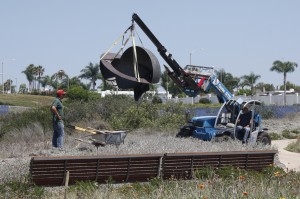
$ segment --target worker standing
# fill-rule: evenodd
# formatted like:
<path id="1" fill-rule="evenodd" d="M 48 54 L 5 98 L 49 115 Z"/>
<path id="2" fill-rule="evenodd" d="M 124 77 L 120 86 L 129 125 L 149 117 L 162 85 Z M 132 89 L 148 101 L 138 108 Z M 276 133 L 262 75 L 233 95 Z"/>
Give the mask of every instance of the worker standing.
<path id="1" fill-rule="evenodd" d="M 53 131 L 52 146 L 56 148 L 63 149 L 64 139 L 64 122 L 63 124 L 64 116 L 62 100 L 65 96 L 66 92 L 63 90 L 57 90 L 56 95 L 56 97 L 53 102 L 51 106 L 52 116 L 53 127 Z"/>

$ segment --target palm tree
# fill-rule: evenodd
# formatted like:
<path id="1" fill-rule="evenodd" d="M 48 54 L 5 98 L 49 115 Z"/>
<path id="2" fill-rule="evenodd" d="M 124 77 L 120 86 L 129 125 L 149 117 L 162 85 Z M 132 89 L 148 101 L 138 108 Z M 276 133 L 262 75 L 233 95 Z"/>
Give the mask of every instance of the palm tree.
<path id="1" fill-rule="evenodd" d="M 81 84 L 81 82 L 79 78 L 77 77 L 73 77 L 69 79 L 69 84 L 70 88 L 72 86 L 80 86 Z"/>
<path id="2" fill-rule="evenodd" d="M 251 90 L 251 94 L 253 97 L 254 93 L 254 86 L 256 82 L 260 77 L 261 79 L 261 76 L 259 75 L 257 75 L 252 72 L 248 75 L 245 75 L 241 77 L 244 81 L 244 84 L 250 86 Z"/>
<path id="3" fill-rule="evenodd" d="M 298 65 L 297 63 L 293 62 L 288 62 L 290 61 L 284 62 L 277 60 L 273 62 L 273 66 L 269 69 L 272 71 L 275 71 L 279 73 L 283 73 L 284 79 L 283 78 L 284 92 L 284 105 L 286 105 L 286 79 L 287 73 L 290 73 L 295 71 L 295 69 Z"/>
<path id="4" fill-rule="evenodd" d="M 59 71 L 51 76 L 51 80 L 52 84 L 51 86 L 55 89 L 57 89 L 61 87 L 62 86 L 66 88 L 68 87 L 68 78 L 69 78 L 67 74 L 66 74 L 64 70 L 59 70 Z M 59 86 L 59 79 L 61 83 Z"/>
<path id="5" fill-rule="evenodd" d="M 81 74 L 77 77 L 85 79 L 90 79 L 90 80 L 92 84 L 93 90 L 95 90 L 96 83 L 97 79 L 100 79 L 101 77 L 100 72 L 99 74 L 100 69 L 99 64 L 96 64 L 94 65 L 90 62 L 88 66 L 87 66 L 83 69 L 81 71 L 82 74 Z"/>
<path id="6" fill-rule="evenodd" d="M 236 88 L 238 88 L 239 84 L 239 80 L 240 81 L 238 77 L 234 77 L 231 73 L 227 73 L 224 69 L 220 69 L 222 70 L 218 71 L 218 78 L 227 89 L 231 92 Z"/>
<path id="7" fill-rule="evenodd" d="M 102 82 L 99 87 L 102 91 L 109 90 L 113 90 L 117 87 L 115 85 L 114 87 L 114 83 L 113 81 L 109 82 L 110 81 L 105 80 L 101 73 L 99 73 L 99 78 Z"/>
<path id="8" fill-rule="evenodd" d="M 36 66 L 35 69 L 35 73 L 37 74 L 38 78 L 38 92 L 40 89 L 40 81 L 41 77 L 43 74 L 45 70 L 43 67 L 44 66 L 38 65 L 40 66 Z"/>
<path id="9" fill-rule="evenodd" d="M 40 78 L 39 82 L 42 86 L 44 88 L 44 90 L 47 85 L 51 85 L 51 81 L 52 81 L 50 77 L 51 76 L 46 75 L 46 76 Z"/>
<path id="10" fill-rule="evenodd" d="M 13 82 L 11 79 L 8 79 L 4 84 L 4 91 L 11 91 L 11 86 Z"/>
<path id="11" fill-rule="evenodd" d="M 34 70 L 35 66 L 33 64 L 29 64 L 31 65 L 28 65 L 24 71 L 21 72 L 25 74 L 27 79 L 29 83 L 29 91 L 31 91 L 32 87 L 32 83 L 34 79 Z"/>

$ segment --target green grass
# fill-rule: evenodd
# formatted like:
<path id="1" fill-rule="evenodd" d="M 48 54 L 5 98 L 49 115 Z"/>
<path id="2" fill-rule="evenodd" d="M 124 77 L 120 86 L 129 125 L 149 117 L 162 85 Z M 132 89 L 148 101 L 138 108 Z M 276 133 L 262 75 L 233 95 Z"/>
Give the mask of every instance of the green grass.
<path id="1" fill-rule="evenodd" d="M 277 133 L 268 133 L 271 138 L 271 140 L 281 140 L 282 139 L 282 135 Z"/>
<path id="2" fill-rule="evenodd" d="M 104 184 L 100 184 L 91 181 L 83 182 L 78 182 L 74 185 L 69 186 L 66 192 L 66 198 L 105 198 L 109 199 L 120 198 L 162 198 L 166 199 L 181 198 L 198 198 L 202 199 L 207 198 L 295 198 L 299 198 L 300 192 L 299 188 L 300 184 L 300 173 L 291 171 L 287 173 L 280 168 L 271 166 L 261 172 L 249 171 L 231 168 L 226 168 L 219 170 L 213 170 L 205 167 L 204 171 L 199 171 L 197 175 L 191 180 L 174 180 L 176 179 L 163 180 L 159 178 L 150 179 L 148 183 L 134 183 L 114 184 L 108 183 Z M 24 196 L 24 192 L 28 198 L 42 197 L 43 198 L 63 198 L 65 192 L 62 188 L 60 192 L 56 191 L 37 189 L 32 185 L 27 187 L 23 185 L 21 190 L 10 189 L 12 183 L 6 183 L 3 188 L 6 188 L 8 196 L 14 196 L 16 190 L 19 194 L 16 196 Z"/>
<path id="3" fill-rule="evenodd" d="M 288 151 L 293 152 L 300 153 L 300 139 L 297 139 L 297 141 L 290 143 L 285 149 Z"/>
<path id="4" fill-rule="evenodd" d="M 282 136 L 285 138 L 290 139 L 297 139 L 295 138 L 299 137 L 300 133 L 300 131 L 295 129 L 296 130 L 285 130 L 282 132 Z"/>
<path id="5" fill-rule="evenodd" d="M 84 198 L 282 198 L 297 198 L 300 193 L 298 188 L 300 184 L 300 177 L 299 173 L 292 172 L 286 173 L 280 168 L 270 166 L 270 167 L 260 172 L 252 172 L 231 168 L 227 168 L 216 170 L 207 169 L 203 172 L 199 171 L 199 175 L 192 180 L 176 180 L 172 179 L 168 180 L 156 179 L 158 178 L 152 179 L 147 183 L 142 183 L 124 184 L 120 186 L 104 185 L 99 185 L 97 189 L 93 183 L 88 183 L 84 186 L 83 184 L 76 185 L 68 192 L 68 196 L 81 196 Z M 289 185 L 293 182 L 293 186 Z"/>
<path id="6" fill-rule="evenodd" d="M 0 94 L 0 104 L 4 105 L 5 104 L 15 106 L 35 107 L 45 106 L 49 106 L 51 104 L 54 97 L 50 96 L 33 95 L 21 94 Z"/>

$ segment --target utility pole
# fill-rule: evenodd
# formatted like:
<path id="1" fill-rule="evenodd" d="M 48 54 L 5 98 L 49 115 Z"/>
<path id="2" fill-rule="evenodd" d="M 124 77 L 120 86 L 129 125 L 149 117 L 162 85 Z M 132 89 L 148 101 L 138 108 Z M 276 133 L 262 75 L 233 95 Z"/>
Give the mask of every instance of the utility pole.
<path id="1" fill-rule="evenodd" d="M 168 100 L 168 74 L 167 76 L 166 89 L 166 103 Z"/>
<path id="2" fill-rule="evenodd" d="M 17 78 L 15 78 L 16 82 L 16 86 L 15 90 L 16 94 L 18 93 L 17 88 Z"/>
<path id="3" fill-rule="evenodd" d="M 4 82 L 3 77 L 4 79 L 3 74 L 3 68 L 4 62 L 2 60 L 2 94 L 4 94 Z"/>
<path id="4" fill-rule="evenodd" d="M 4 66 L 4 62 L 13 61 L 16 59 L 7 59 L 9 60 L 2 61 L 2 93 L 4 93 L 4 74 L 3 70 Z"/>

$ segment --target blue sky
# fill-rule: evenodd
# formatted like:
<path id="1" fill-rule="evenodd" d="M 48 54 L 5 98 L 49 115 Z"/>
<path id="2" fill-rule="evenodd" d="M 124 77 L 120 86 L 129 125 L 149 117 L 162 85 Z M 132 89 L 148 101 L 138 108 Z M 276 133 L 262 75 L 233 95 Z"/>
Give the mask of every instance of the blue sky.
<path id="1" fill-rule="evenodd" d="M 1 10 L 0 15 L 0 61 L 4 63 L 4 81 L 10 78 L 14 81 L 17 77 L 18 84 L 27 82 L 25 75 L 21 73 L 29 64 L 42 65 L 45 69 L 45 75 L 51 75 L 60 70 L 64 70 L 71 77 L 79 75 L 81 70 L 91 62 L 98 63 L 101 54 L 107 50 L 113 43 L 131 24 L 131 16 L 134 12 L 138 14 L 146 24 L 182 67 L 190 63 L 190 56 L 192 52 L 192 64 L 210 66 L 222 68 L 238 77 L 253 72 L 261 75 L 260 82 L 271 83 L 275 86 L 282 84 L 284 75 L 269 71 L 274 60 L 297 62 L 300 65 L 300 1 L 296 0 L 254 0 L 242 1 L 238 0 L 218 1 L 188 0 L 184 1 L 160 0 L 117 0 L 113 1 L 91 0 L 51 0 L 46 1 L 34 0 L 1 0 L 0 5 Z M 165 63 L 157 52 L 156 48 L 139 28 L 137 30 L 145 47 L 152 51 L 158 58 L 162 67 Z M 293 74 L 288 74 L 288 80 L 300 86 L 300 66 L 299 66 Z M 119 48 L 118 46 L 111 52 L 116 52 Z"/>

